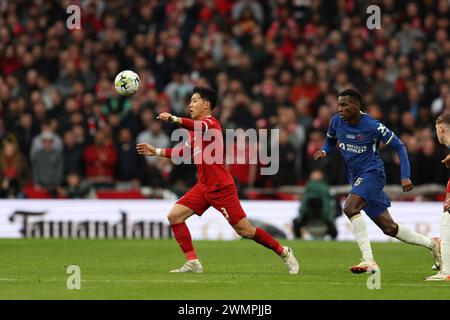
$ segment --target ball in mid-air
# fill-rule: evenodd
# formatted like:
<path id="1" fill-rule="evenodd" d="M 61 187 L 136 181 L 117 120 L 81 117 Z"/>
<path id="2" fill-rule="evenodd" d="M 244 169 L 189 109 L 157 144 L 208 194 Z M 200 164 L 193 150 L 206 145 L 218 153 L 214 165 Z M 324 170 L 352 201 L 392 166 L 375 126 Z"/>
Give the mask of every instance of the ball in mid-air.
<path id="1" fill-rule="evenodd" d="M 128 70 L 122 70 L 116 77 L 114 83 L 116 91 L 120 94 L 126 96 L 130 96 L 136 93 L 140 85 L 140 81 L 139 77 L 134 71 Z"/>

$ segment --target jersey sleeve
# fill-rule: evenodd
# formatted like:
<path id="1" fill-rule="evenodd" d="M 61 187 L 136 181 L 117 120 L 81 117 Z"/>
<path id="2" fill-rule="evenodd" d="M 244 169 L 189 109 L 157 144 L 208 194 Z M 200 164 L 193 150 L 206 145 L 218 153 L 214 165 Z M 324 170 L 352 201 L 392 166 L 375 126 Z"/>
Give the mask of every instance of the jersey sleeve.
<path id="1" fill-rule="evenodd" d="M 336 117 L 333 117 L 330 121 L 330 122 L 324 144 L 321 149 L 327 153 L 331 153 L 330 152 L 335 150 L 336 149 L 337 139 L 336 128 L 335 121 Z"/>
<path id="2" fill-rule="evenodd" d="M 327 138 L 332 139 L 336 139 L 337 137 L 336 135 L 335 120 L 337 118 L 333 117 L 330 121 L 329 126 L 327 132 Z"/>
<path id="3" fill-rule="evenodd" d="M 411 173 L 410 172 L 410 167 L 409 160 L 406 147 L 400 139 L 390 130 L 380 122 L 376 121 L 376 138 L 386 144 L 389 148 L 393 149 L 398 153 L 400 161 L 401 175 L 401 179 L 405 179 L 410 178 Z"/>
<path id="4" fill-rule="evenodd" d="M 374 125 L 375 125 L 376 134 L 375 135 L 376 139 L 377 139 L 383 142 L 384 144 L 389 145 L 392 141 L 395 136 L 395 134 L 385 126 L 385 125 L 378 121 L 375 121 Z"/>
<path id="5" fill-rule="evenodd" d="M 201 120 L 194 120 L 187 118 L 181 118 L 181 126 L 186 129 L 192 131 L 198 131 L 205 132 L 210 129 L 212 128 L 219 129 L 220 127 L 218 120 L 212 117 L 207 117 Z"/>

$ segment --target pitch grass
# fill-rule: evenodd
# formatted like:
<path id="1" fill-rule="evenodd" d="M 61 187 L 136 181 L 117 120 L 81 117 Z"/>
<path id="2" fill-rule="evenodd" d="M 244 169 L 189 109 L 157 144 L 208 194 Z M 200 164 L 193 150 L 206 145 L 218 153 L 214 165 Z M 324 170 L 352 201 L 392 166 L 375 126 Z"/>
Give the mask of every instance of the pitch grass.
<path id="1" fill-rule="evenodd" d="M 427 249 L 398 243 L 373 243 L 373 249 L 381 270 L 381 290 L 369 290 L 366 285 L 369 274 L 353 275 L 348 270 L 349 266 L 359 261 L 359 251 L 355 242 L 299 241 L 281 242 L 292 247 L 301 264 L 301 274 L 289 275 L 285 266 L 274 253 L 248 240 L 228 241 L 193 241 L 206 271 L 202 274 L 171 274 L 167 271 L 184 263 L 183 255 L 174 240 L 0 240 L 0 299 L 166 299 L 170 300 L 191 299 L 225 299 L 229 300 L 270 299 L 296 300 L 301 299 L 450 299 L 450 283 L 444 282 L 431 283 L 422 281 L 424 277 L 435 273 L 431 270 L 432 258 Z M 81 290 L 67 290 L 66 283 L 68 276 L 65 271 L 69 265 L 78 265 L 81 269 Z"/>

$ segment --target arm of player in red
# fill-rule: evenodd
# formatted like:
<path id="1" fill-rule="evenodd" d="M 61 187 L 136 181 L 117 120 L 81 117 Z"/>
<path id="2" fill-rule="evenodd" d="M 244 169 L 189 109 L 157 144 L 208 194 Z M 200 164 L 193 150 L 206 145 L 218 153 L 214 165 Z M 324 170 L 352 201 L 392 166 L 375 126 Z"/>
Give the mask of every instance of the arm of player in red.
<path id="1" fill-rule="evenodd" d="M 201 120 L 194 120 L 187 118 L 179 118 L 181 122 L 181 126 L 186 129 L 192 131 L 197 131 L 206 132 L 210 127 L 214 125 L 213 121 L 209 119 Z"/>
<path id="2" fill-rule="evenodd" d="M 188 153 L 190 154 L 191 152 L 191 146 L 186 142 L 183 147 L 168 148 L 164 148 L 160 149 L 159 155 L 164 157 L 171 158 L 172 156 L 181 157 Z"/>

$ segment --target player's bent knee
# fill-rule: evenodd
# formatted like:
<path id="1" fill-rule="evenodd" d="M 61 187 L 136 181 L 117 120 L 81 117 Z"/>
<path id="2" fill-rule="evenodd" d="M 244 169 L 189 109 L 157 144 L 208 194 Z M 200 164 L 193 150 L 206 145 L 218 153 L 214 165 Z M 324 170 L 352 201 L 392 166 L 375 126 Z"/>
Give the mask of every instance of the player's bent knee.
<path id="1" fill-rule="evenodd" d="M 239 236 L 250 239 L 253 238 L 253 234 L 250 229 L 244 228 L 235 228 L 235 230 Z"/>
<path id="2" fill-rule="evenodd" d="M 172 225 L 184 222 L 185 220 L 182 216 L 172 211 L 168 213 L 167 218 L 170 224 Z"/>
<path id="3" fill-rule="evenodd" d="M 343 210 L 344 214 L 349 218 L 350 218 L 354 216 L 359 213 L 355 207 L 356 206 L 350 205 L 345 204 Z"/>
<path id="4" fill-rule="evenodd" d="M 398 229 L 396 225 L 394 224 L 395 225 L 384 226 L 382 230 L 384 234 L 389 236 L 391 237 L 395 237 L 397 234 Z"/>
<path id="5" fill-rule="evenodd" d="M 173 213 L 169 212 L 167 215 L 167 218 L 170 224 L 172 225 L 177 223 L 177 218 Z"/>

